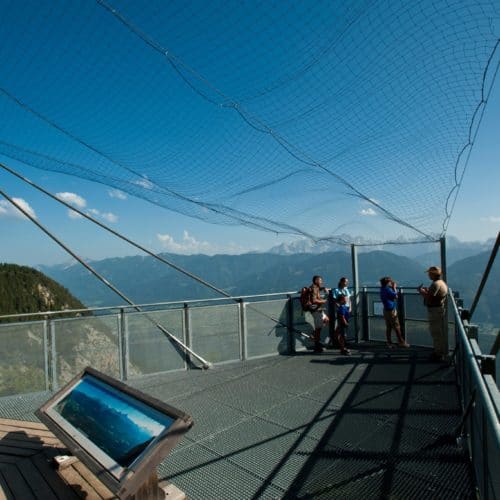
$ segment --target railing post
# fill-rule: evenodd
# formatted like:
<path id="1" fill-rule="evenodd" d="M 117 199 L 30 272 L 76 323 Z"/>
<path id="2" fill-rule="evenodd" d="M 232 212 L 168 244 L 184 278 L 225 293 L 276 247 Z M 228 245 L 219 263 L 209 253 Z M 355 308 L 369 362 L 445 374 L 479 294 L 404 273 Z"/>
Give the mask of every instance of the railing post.
<path id="1" fill-rule="evenodd" d="M 472 324 L 466 324 L 468 325 L 464 325 L 465 331 L 469 339 L 473 339 L 478 340 L 478 325 Z"/>
<path id="2" fill-rule="evenodd" d="M 480 362 L 481 372 L 484 375 L 491 375 L 496 382 L 496 356 L 492 355 L 482 355 L 478 357 Z"/>
<path id="3" fill-rule="evenodd" d="M 128 336 L 128 331 L 124 308 L 120 308 L 118 319 L 119 345 L 120 372 L 120 376 L 122 380 L 128 380 L 129 353 Z"/>
<path id="4" fill-rule="evenodd" d="M 404 320 L 400 322 L 401 328 L 401 333 L 404 339 L 407 340 L 406 333 L 406 321 L 405 304 L 404 289 L 400 287 L 399 292 L 399 299 L 397 302 L 398 312 L 399 318 L 401 318 Z"/>
<path id="5" fill-rule="evenodd" d="M 191 326 L 190 309 L 188 303 L 184 303 L 183 310 L 183 326 L 184 324 L 183 333 L 183 340 L 185 345 L 191 349 L 192 349 L 192 337 Z M 185 362 L 186 368 L 191 362 L 191 358 L 189 352 L 185 352 Z"/>
<path id="6" fill-rule="evenodd" d="M 287 296 L 288 301 L 287 304 L 287 320 L 288 342 L 287 340 L 288 353 L 292 355 L 296 353 L 295 345 L 294 322 L 294 313 L 293 296 L 289 294 Z"/>
<path id="7" fill-rule="evenodd" d="M 356 245 L 352 244 L 351 247 L 352 275 L 353 273 L 354 299 L 354 308 L 353 306 L 354 315 L 353 313 L 354 322 L 355 342 L 357 343 L 359 340 L 359 288 L 358 265 L 358 261 L 357 250 Z"/>
<path id="8" fill-rule="evenodd" d="M 49 322 L 46 316 L 43 323 L 43 340 L 44 362 L 45 386 L 45 390 L 48 391 L 50 390 L 50 375 L 49 360 L 49 337 L 48 339 L 49 331 Z"/>
<path id="9" fill-rule="evenodd" d="M 370 340 L 369 325 L 368 297 L 368 292 L 366 287 L 363 287 L 362 292 L 361 300 L 362 306 L 362 333 L 363 333 L 362 337 L 364 341 Z"/>
<path id="10" fill-rule="evenodd" d="M 52 391 L 56 391 L 59 387 L 58 388 L 57 371 L 57 361 L 56 340 L 55 325 L 53 321 L 49 317 L 48 321 L 50 326 L 50 359 L 51 381 L 51 387 Z"/>
<path id="11" fill-rule="evenodd" d="M 238 299 L 239 321 L 239 330 L 240 352 L 240 360 L 246 360 L 248 356 L 247 335 L 246 307 L 244 302 L 242 298 Z"/>

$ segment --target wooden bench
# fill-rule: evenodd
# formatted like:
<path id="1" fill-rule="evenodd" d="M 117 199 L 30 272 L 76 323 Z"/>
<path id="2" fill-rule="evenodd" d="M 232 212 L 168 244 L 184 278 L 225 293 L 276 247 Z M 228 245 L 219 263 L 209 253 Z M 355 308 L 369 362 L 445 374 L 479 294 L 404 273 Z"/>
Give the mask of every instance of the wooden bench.
<path id="1" fill-rule="evenodd" d="M 17 420 L 4 419 L 0 418 L 0 500 L 67 500 L 75 500 L 82 498 L 89 500 L 100 500 L 117 498 L 88 468 L 75 457 L 70 456 L 68 451 L 65 447 L 44 424 Z M 159 484 L 164 494 L 163 498 L 170 500 L 181 500 L 187 497 L 172 484 Z M 156 494 L 151 494 L 151 489 L 146 486 L 132 497 L 136 500 L 146 500 L 162 498 Z M 157 477 L 153 470 L 152 481 Z M 157 478 L 155 485 L 157 490 L 158 483 Z"/>

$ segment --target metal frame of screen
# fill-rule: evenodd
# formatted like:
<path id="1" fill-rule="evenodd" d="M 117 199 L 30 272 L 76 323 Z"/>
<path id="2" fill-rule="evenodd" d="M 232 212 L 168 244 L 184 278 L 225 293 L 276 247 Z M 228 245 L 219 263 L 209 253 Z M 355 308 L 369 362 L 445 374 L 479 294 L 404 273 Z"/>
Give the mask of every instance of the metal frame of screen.
<path id="1" fill-rule="evenodd" d="M 172 449 L 193 424 L 191 416 L 167 404 L 137 390 L 94 369 L 87 367 L 36 411 L 36 416 L 66 445 L 70 452 L 83 462 L 111 491 L 121 497 L 132 495 L 155 472 L 155 468 Z M 97 387 L 108 392 L 111 400 L 119 400 L 148 416 L 167 417 L 173 420 L 171 424 L 155 435 L 142 451 L 126 466 L 120 464 L 79 429 L 70 423 L 56 408 L 58 404 L 65 401 L 84 381 L 89 381 Z"/>

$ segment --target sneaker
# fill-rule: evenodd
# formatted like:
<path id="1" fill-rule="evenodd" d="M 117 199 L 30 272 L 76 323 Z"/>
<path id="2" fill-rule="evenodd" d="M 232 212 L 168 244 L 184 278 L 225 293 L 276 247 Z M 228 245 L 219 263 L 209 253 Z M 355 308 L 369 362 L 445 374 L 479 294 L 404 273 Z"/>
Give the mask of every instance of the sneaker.
<path id="1" fill-rule="evenodd" d="M 407 348 L 411 347 L 409 346 L 411 345 L 404 341 L 398 343 L 398 347 Z"/>
<path id="2" fill-rule="evenodd" d="M 313 350 L 313 352 L 318 353 L 322 353 L 324 351 L 323 347 L 320 346 L 322 345 L 316 345 Z"/>
<path id="3" fill-rule="evenodd" d="M 386 347 L 389 349 L 392 349 L 394 347 L 392 343 L 386 343 Z"/>
<path id="4" fill-rule="evenodd" d="M 342 355 L 350 356 L 351 354 L 350 350 L 348 349 L 342 349 L 341 352 Z"/>

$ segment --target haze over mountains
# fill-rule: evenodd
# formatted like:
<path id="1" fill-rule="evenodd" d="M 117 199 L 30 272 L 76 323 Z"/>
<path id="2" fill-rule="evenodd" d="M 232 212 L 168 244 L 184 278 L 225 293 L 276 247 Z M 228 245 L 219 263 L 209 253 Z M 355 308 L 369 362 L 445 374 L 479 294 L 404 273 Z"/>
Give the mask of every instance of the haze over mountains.
<path id="1" fill-rule="evenodd" d="M 187 255 L 161 254 L 168 260 L 235 296 L 295 291 L 310 283 L 312 275 L 317 274 L 324 276 L 327 286 L 334 287 L 341 276 L 351 277 L 351 254 L 344 250 L 330 252 L 281 254 L 276 249 L 268 253 L 253 253 L 238 255 Z M 94 268 L 133 301 L 139 304 L 220 297 L 217 293 L 151 257 L 135 256 L 102 260 L 91 262 Z M 380 276 L 392 275 L 402 287 L 415 287 L 428 281 L 425 270 L 428 266 L 439 262 L 439 249 L 435 243 L 433 252 L 421 254 L 413 258 L 382 250 L 359 252 L 359 277 L 361 286 L 378 286 Z M 471 303 L 479 284 L 493 245 L 489 245 L 488 251 L 476 252 L 489 244 L 479 246 L 467 245 L 461 248 L 449 244 L 447 249 L 448 267 L 448 282 L 451 288 L 459 291 L 466 305 Z M 62 266 L 42 267 L 43 272 L 64 286 L 89 307 L 119 305 L 125 302 L 105 286 L 80 265 Z M 500 311 L 498 307 L 500 295 L 500 266 L 496 264 L 477 310 L 476 317 L 487 323 L 500 324 Z M 411 254 L 408 245 L 398 248 Z M 475 255 L 467 256 L 475 251 Z"/>

